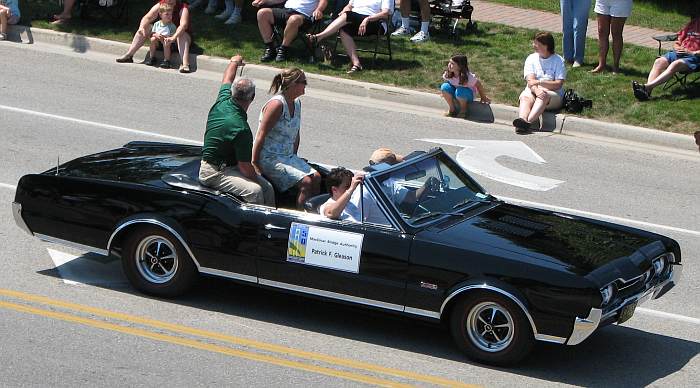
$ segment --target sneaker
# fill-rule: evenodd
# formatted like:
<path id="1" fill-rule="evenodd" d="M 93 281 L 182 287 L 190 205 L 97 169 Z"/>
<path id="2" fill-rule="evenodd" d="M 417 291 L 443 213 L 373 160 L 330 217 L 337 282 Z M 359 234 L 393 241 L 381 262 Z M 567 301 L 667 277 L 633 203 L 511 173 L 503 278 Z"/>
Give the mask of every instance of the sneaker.
<path id="1" fill-rule="evenodd" d="M 577 61 L 574 61 L 572 65 L 572 68 L 577 68 L 582 66 L 582 64 Z"/>
<path id="2" fill-rule="evenodd" d="M 282 46 L 280 46 L 277 50 L 276 56 L 275 57 L 275 61 L 278 62 L 286 61 L 288 59 L 286 58 L 287 50 Z"/>
<path id="3" fill-rule="evenodd" d="M 517 118 L 513 121 L 513 125 L 515 128 L 515 132 L 518 134 L 526 134 L 531 132 L 530 125 L 531 124 L 521 118 Z"/>
<path id="4" fill-rule="evenodd" d="M 275 48 L 270 46 L 266 46 L 266 47 L 263 54 L 260 59 L 261 62 L 267 62 L 271 61 L 276 58 L 276 52 Z"/>
<path id="5" fill-rule="evenodd" d="M 211 7 L 213 6 L 208 5 L 204 12 L 206 14 L 212 14 L 216 13 L 217 9 L 216 6 Z"/>
<path id="6" fill-rule="evenodd" d="M 171 64 L 170 61 L 166 60 L 163 60 L 160 65 L 160 68 L 169 69 L 171 68 Z"/>
<path id="7" fill-rule="evenodd" d="M 395 30 L 391 35 L 394 36 L 404 36 L 411 35 L 413 34 L 413 30 L 410 28 L 406 28 L 402 26 L 401 26 Z"/>
<path id="8" fill-rule="evenodd" d="M 633 93 L 636 99 L 640 101 L 645 101 L 649 100 L 649 94 L 646 89 L 644 85 L 640 84 L 636 81 L 632 81 L 632 85 Z"/>
<path id="9" fill-rule="evenodd" d="M 148 66 L 155 66 L 156 64 L 156 58 L 154 57 L 149 57 L 148 59 L 144 61 L 144 64 Z"/>
<path id="10" fill-rule="evenodd" d="M 0 41 L 3 41 L 7 39 L 7 38 L 6 34 L 2 33 L 0 33 Z"/>
<path id="11" fill-rule="evenodd" d="M 240 13 L 232 13 L 228 19 L 223 23 L 229 25 L 234 25 L 239 23 L 242 21 L 242 17 Z"/>
<path id="12" fill-rule="evenodd" d="M 410 38 L 410 41 L 414 43 L 421 43 L 429 40 L 430 39 L 429 34 L 426 33 L 422 31 L 417 32 L 414 36 Z"/>

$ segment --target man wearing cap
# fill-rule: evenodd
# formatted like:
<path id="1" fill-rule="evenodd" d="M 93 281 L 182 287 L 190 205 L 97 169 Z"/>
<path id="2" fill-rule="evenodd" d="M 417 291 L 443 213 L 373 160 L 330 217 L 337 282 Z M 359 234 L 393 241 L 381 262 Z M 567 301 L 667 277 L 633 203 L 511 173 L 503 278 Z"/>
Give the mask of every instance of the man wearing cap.
<path id="1" fill-rule="evenodd" d="M 246 202 L 275 207 L 273 187 L 267 180 L 256 172 L 251 163 L 252 156 L 253 136 L 247 120 L 247 111 L 255 96 L 255 86 L 252 80 L 243 78 L 233 82 L 238 67 L 244 65 L 241 55 L 232 57 L 223 77 L 217 100 L 209 111 L 202 150 L 202 157 L 199 174 L 199 180 L 203 185 L 241 197 Z"/>

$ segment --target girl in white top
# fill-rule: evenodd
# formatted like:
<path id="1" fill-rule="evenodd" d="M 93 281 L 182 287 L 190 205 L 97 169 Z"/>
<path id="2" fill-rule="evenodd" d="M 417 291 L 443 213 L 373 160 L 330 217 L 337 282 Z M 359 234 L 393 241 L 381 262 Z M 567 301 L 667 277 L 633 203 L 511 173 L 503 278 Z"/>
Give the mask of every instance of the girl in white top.
<path id="1" fill-rule="evenodd" d="M 563 86 L 566 75 L 566 71 L 563 58 L 554 53 L 554 39 L 550 32 L 541 32 L 535 35 L 533 42 L 534 53 L 529 55 L 525 62 L 523 75 L 528 84 L 521 94 L 519 100 L 519 117 L 512 122 L 518 133 L 526 133 L 530 131 L 530 125 L 538 119 L 545 110 L 556 110 L 562 108 Z"/>

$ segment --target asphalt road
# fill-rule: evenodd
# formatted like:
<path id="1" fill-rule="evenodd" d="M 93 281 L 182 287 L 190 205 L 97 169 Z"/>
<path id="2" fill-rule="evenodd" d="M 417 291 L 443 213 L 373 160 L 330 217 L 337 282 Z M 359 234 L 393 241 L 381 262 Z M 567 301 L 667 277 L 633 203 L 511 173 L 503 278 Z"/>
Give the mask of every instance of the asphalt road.
<path id="1" fill-rule="evenodd" d="M 633 144 L 548 134 L 516 136 L 508 126 L 471 123 L 445 118 L 428 109 L 383 103 L 315 90 L 312 82 L 304 99 L 301 154 L 314 161 L 359 168 L 366 164 L 369 152 L 381 144 L 403 152 L 431 147 L 423 138 L 523 141 L 548 163 L 535 164 L 504 156 L 498 162 L 512 169 L 564 181 L 559 187 L 545 192 L 527 190 L 476 176 L 492 194 L 618 218 L 619 222 L 675 237 L 683 249 L 684 273 L 682 283 L 663 298 L 644 305 L 627 324 L 605 328 L 577 347 L 538 345 L 532 356 L 514 369 L 495 369 L 468 362 L 453 346 L 446 330 L 407 319 L 326 302 L 296 297 L 208 278 L 187 296 L 173 300 L 151 299 L 131 289 L 117 261 L 39 242 L 15 227 L 9 209 L 16 183 L 23 174 L 45 170 L 74 157 L 119 146 L 131 140 L 167 140 L 164 136 L 201 141 L 208 110 L 216 95 L 221 75 L 201 72 L 185 76 L 140 65 L 116 65 L 110 56 L 75 53 L 51 46 L 0 45 L 0 133 L 2 137 L 0 161 L 0 200 L 8 210 L 0 214 L 0 346 L 0 380 L 3 386 L 149 386 L 165 384 L 180 386 L 340 386 L 405 384 L 423 386 L 469 384 L 488 386 L 556 385 L 613 386 L 671 385 L 700 387 L 700 302 L 697 298 L 700 287 L 700 157 Z M 258 80 L 258 98 L 249 111 L 253 129 L 270 80 Z M 66 254 L 80 257 L 60 266 L 53 260 Z M 453 156 L 461 149 L 445 146 Z"/>

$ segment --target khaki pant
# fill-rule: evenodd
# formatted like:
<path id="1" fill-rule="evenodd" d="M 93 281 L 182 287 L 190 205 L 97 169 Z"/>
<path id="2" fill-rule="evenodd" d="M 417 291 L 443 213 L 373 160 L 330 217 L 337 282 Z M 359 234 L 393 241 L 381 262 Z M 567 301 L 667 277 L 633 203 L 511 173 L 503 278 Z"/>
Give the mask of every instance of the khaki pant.
<path id="1" fill-rule="evenodd" d="M 274 190 L 272 185 L 262 176 L 257 175 L 257 182 L 252 181 L 246 177 L 239 171 L 237 167 L 226 166 L 220 170 L 218 167 L 202 160 L 199 173 L 199 180 L 203 185 L 241 197 L 245 202 L 264 205 L 275 207 Z"/>
<path id="2" fill-rule="evenodd" d="M 563 104 L 563 98 L 557 93 L 553 91 L 547 90 L 547 94 L 550 98 L 545 108 L 547 110 L 558 110 L 562 108 Z M 537 98 L 530 90 L 529 88 L 525 88 L 521 93 L 520 98 L 526 97 L 532 98 L 533 100 Z"/>

